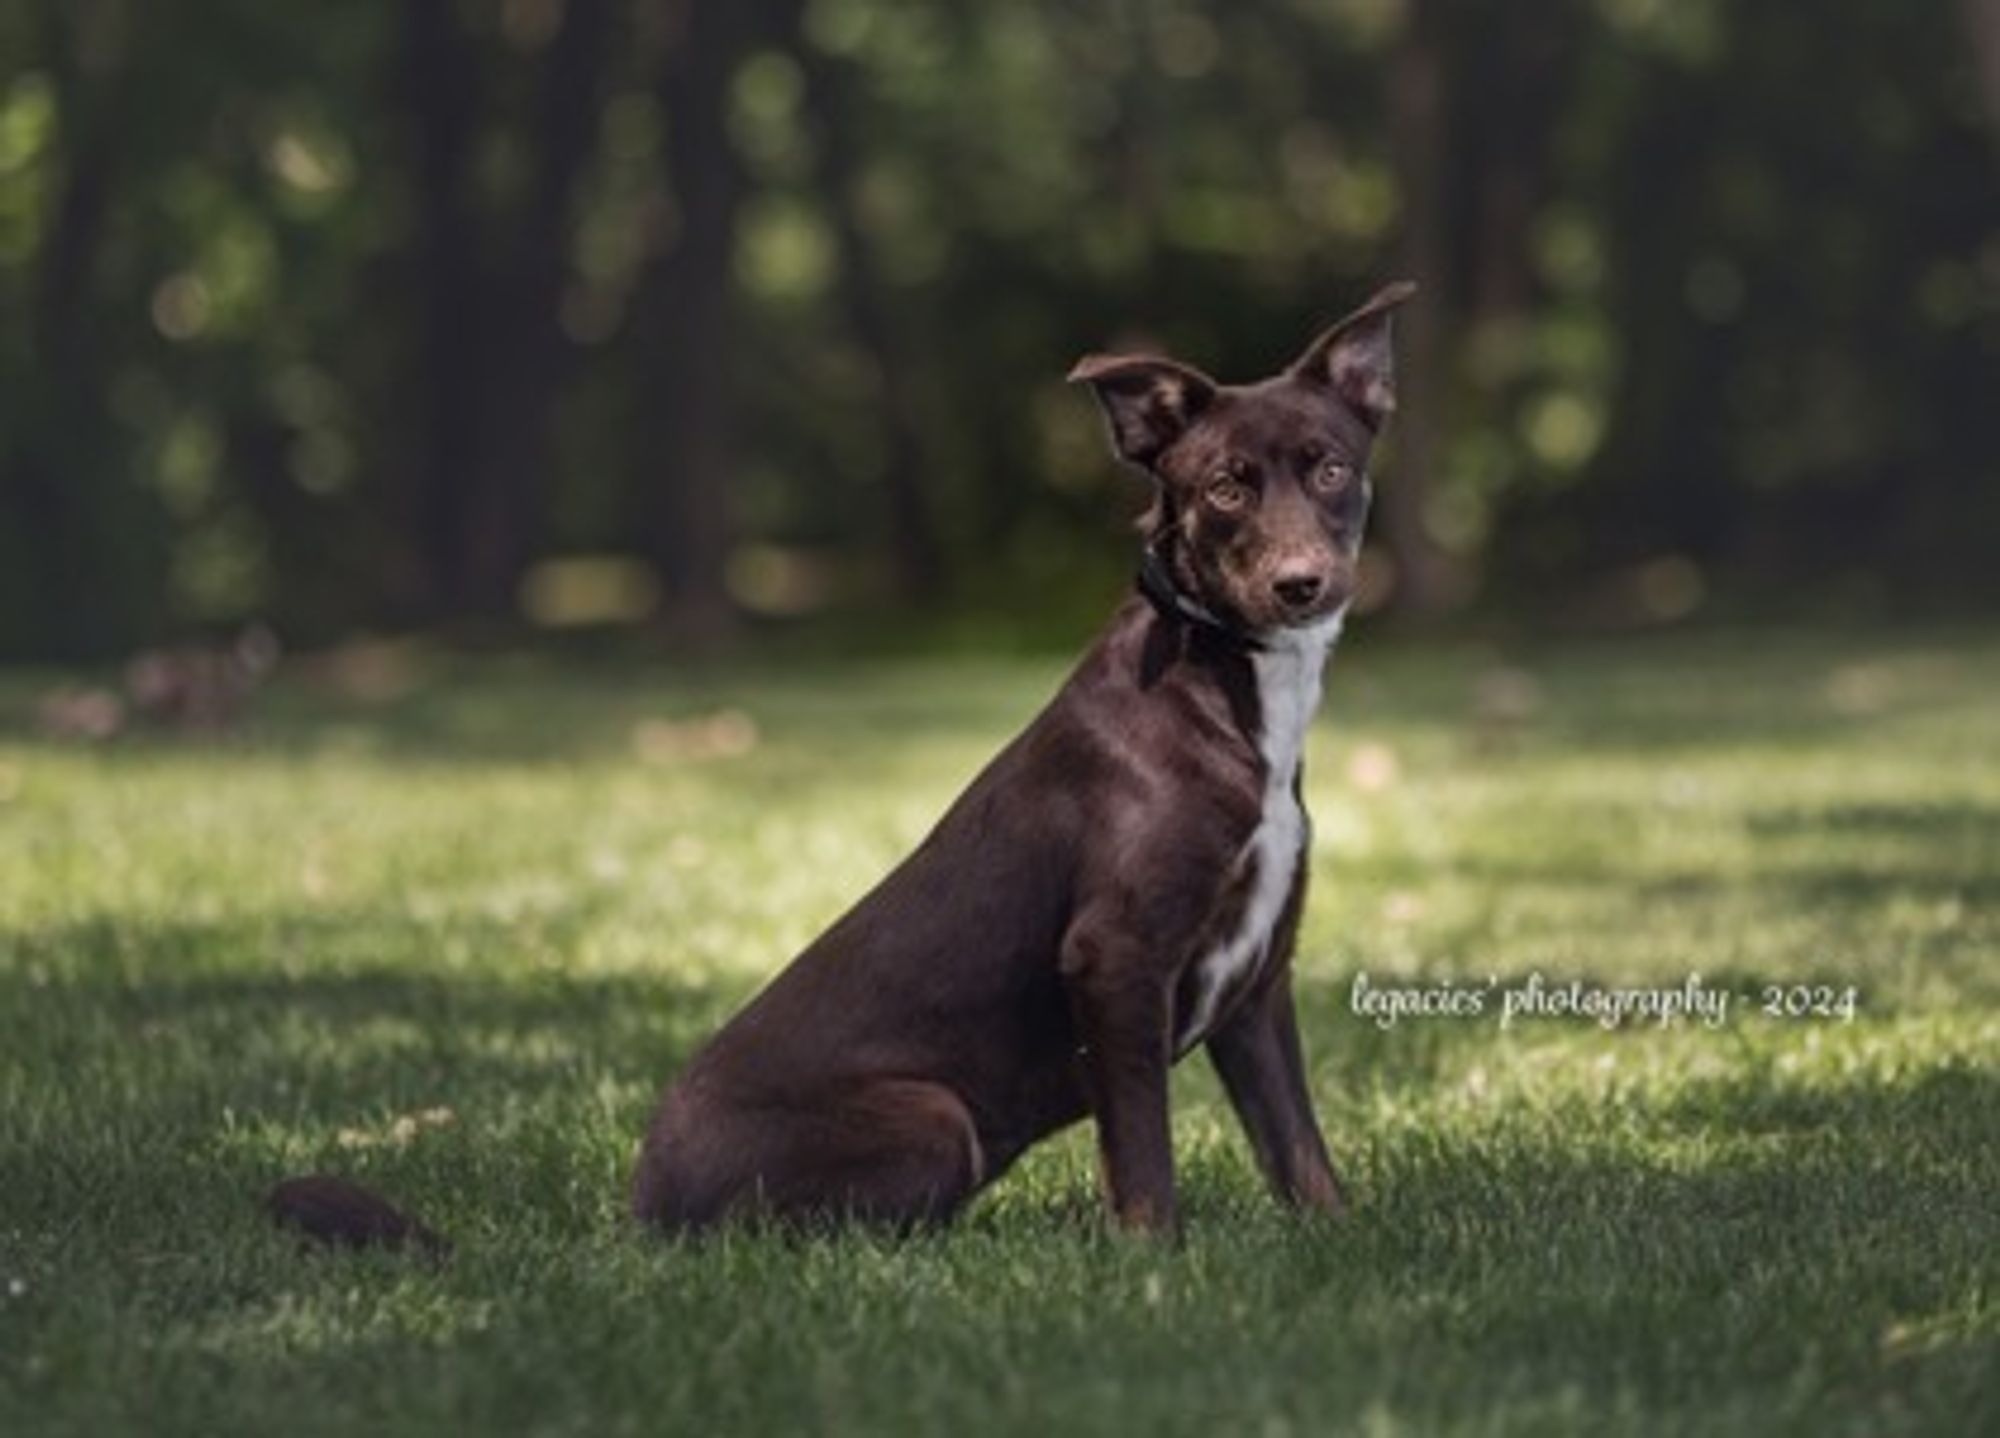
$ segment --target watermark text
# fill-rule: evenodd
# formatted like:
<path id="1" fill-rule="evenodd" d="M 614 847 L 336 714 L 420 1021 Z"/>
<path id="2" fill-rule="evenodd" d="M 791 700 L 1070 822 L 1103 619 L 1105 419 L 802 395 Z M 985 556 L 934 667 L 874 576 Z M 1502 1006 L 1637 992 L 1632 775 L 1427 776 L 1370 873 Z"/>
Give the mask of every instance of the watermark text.
<path id="1" fill-rule="evenodd" d="M 1491 1021 L 1504 1031 L 1518 1022 L 1548 1020 L 1590 1023 L 1607 1030 L 1648 1025 L 1663 1028 L 1686 1025 L 1718 1030 L 1746 1008 L 1770 1018 L 1853 1020 L 1860 999 L 1856 986 L 1814 983 L 1736 985 L 1711 983 L 1694 971 L 1676 984 L 1620 985 L 1582 978 L 1552 979 L 1537 971 L 1508 977 L 1379 980 L 1364 970 L 1353 977 L 1349 995 L 1349 1011 L 1386 1031 L 1403 1023 L 1440 1020 Z"/>

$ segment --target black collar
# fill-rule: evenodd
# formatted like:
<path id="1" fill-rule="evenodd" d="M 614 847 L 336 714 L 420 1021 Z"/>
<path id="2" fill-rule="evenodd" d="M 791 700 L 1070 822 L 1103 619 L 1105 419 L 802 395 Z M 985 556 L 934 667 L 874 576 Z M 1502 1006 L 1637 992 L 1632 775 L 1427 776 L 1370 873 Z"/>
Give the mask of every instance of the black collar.
<path id="1" fill-rule="evenodd" d="M 1249 651 L 1261 651 L 1265 646 L 1261 640 L 1238 625 L 1216 614 L 1184 591 L 1175 580 L 1171 569 L 1156 544 L 1148 544 L 1143 551 L 1136 577 L 1136 588 L 1162 616 L 1180 620 Z"/>

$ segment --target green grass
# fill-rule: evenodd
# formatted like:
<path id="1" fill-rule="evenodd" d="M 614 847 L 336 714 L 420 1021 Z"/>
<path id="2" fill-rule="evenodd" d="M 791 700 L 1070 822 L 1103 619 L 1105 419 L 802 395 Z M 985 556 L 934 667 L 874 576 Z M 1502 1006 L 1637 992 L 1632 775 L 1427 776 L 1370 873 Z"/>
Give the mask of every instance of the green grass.
<path id="1" fill-rule="evenodd" d="M 1336 664 L 1311 756 L 1316 891 L 1300 948 L 1300 1002 L 1321 1115 L 1359 1204 L 1338 1226 L 1298 1224 L 1267 1202 L 1205 1064 L 1175 1077 L 1187 1240 L 1166 1248 L 1106 1233 L 1084 1130 L 1039 1149 L 949 1233 L 902 1242 L 739 1233 L 696 1247 L 642 1240 L 621 1217 L 632 1147 L 656 1089 L 707 1031 L 906 849 L 1060 674 L 1050 662 L 919 662 L 677 674 L 454 664 L 374 667 L 368 700 L 328 669 L 295 671 L 239 737 L 58 745 L 32 736 L 30 680 L 0 682 L 0 1431 L 25 1434 L 530 1430 L 587 1433 L 2000 1432 L 2000 635 L 1931 631 L 1868 636 L 1736 635 L 1585 644 L 1512 654 L 1352 643 Z M 1431 1019 L 1380 1030 L 1348 1011 L 1356 972 L 1382 983 L 1526 977 L 1676 985 L 1694 970 L 1745 995 L 1721 1029 Z M 384 1256 L 306 1257 L 260 1220 L 257 1197 L 280 1174 L 323 1166 L 381 1185 L 456 1237 L 460 1256 L 440 1273 Z M 1764 1018 L 1750 999 L 1780 980 L 1859 986 L 1853 1022 Z M 755 719 L 721 733 L 663 726 L 727 708 Z"/>

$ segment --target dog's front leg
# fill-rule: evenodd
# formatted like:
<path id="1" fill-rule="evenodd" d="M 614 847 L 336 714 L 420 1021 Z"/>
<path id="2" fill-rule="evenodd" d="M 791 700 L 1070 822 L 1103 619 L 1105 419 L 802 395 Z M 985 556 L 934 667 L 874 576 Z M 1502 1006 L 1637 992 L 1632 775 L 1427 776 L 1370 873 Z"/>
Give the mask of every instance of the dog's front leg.
<path id="1" fill-rule="evenodd" d="M 1150 954 L 1130 936 L 1085 918 L 1065 938 L 1062 965 L 1077 1033 L 1081 1065 L 1098 1134 L 1101 1166 L 1109 1203 L 1118 1222 L 1131 1230 L 1174 1232 L 1178 1218 L 1168 1100 L 1171 993 L 1163 977 L 1151 971 Z"/>
<path id="2" fill-rule="evenodd" d="M 1313 1112 L 1291 990 L 1290 964 L 1278 963 L 1261 991 L 1252 995 L 1207 1041 L 1208 1051 L 1273 1191 L 1282 1199 L 1302 1209 L 1338 1214 L 1344 1207 L 1343 1194 Z"/>

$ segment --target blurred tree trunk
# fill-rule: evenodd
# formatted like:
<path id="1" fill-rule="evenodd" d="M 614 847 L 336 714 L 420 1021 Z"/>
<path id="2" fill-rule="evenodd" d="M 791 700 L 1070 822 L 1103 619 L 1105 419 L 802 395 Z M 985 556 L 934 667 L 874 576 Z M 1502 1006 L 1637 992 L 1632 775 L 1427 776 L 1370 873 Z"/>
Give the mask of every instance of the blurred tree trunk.
<path id="1" fill-rule="evenodd" d="M 239 383 L 231 386 L 233 401 L 224 408 L 223 429 L 231 476 L 267 538 L 271 570 L 284 576 L 283 601 L 295 601 L 300 594 L 314 596 L 325 584 L 326 502 L 298 485 L 289 464 L 293 433 L 268 407 L 241 398 L 257 394 L 253 386 Z M 289 622 L 295 610 L 262 616 L 279 622 L 288 638 L 296 637 Z"/>
<path id="2" fill-rule="evenodd" d="M 94 280 L 103 251 L 118 159 L 113 140 L 124 120 L 126 65 L 140 18 L 117 0 L 45 1 L 38 13 L 55 96 L 55 138 L 62 161 L 49 220 L 35 251 L 25 392 L 14 396 L 15 433 L 5 455 L 8 578 L 4 598 L 22 632 L 4 636 L 6 647 L 37 655 L 83 657 L 108 653 L 141 637 L 157 620 L 164 574 L 162 532 L 144 491 L 132 484 L 116 462 L 103 392 L 103 359 L 93 307 Z"/>
<path id="3" fill-rule="evenodd" d="M 433 620 L 511 619 L 519 582 L 541 534 L 552 451 L 552 418 L 568 368 L 570 349 L 559 322 L 577 183 L 592 151 L 612 0 L 568 0 L 545 47 L 525 133 L 532 147 L 532 178 L 518 206 L 483 225 L 474 199 L 472 169 L 480 111 L 479 55 L 451 0 L 413 0 L 407 14 L 407 97 L 419 152 L 420 258 L 427 470 L 417 528 Z"/>
<path id="4" fill-rule="evenodd" d="M 1467 117 L 1467 133 L 1450 145 L 1456 160 L 1449 187 L 1469 197 L 1472 221 L 1460 231 L 1470 251 L 1454 269 L 1469 276 L 1463 326 L 1470 333 L 1486 323 L 1522 317 L 1533 302 L 1532 226 L 1545 193 L 1552 161 L 1551 136 L 1565 100 L 1579 40 L 1573 11 L 1564 5 L 1511 7 L 1481 15 L 1493 29 L 1456 35 L 1461 47 L 1480 47 L 1485 56 L 1461 68 L 1451 87 Z"/>
<path id="5" fill-rule="evenodd" d="M 511 218 L 504 262 L 496 268 L 488 305 L 496 330 L 486 414 L 485 479 L 465 532 L 465 600 L 476 614 L 511 614 L 520 578 L 544 530 L 553 455 L 552 420 L 575 354 L 560 322 L 578 182 L 592 154 L 612 10 L 611 0 L 567 0 L 558 29 L 547 44 L 533 116 L 534 175 L 520 212 Z"/>
<path id="6" fill-rule="evenodd" d="M 404 92 L 417 148 L 418 286 L 421 319 L 418 376 L 423 412 L 424 476 L 415 509 L 415 541 L 431 619 L 463 613 L 471 596 L 463 532 L 464 517 L 478 510 L 480 398 L 487 360 L 486 316 L 480 303 L 482 262 L 471 204 L 469 175 L 478 101 L 476 60 L 458 23 L 453 0 L 407 0 Z"/>
<path id="7" fill-rule="evenodd" d="M 738 616 L 727 586 L 727 558 L 737 530 L 733 499 L 737 461 L 735 358 L 739 308 L 734 264 L 740 207 L 749 181 L 730 134 L 729 115 L 734 79 L 742 60 L 759 44 L 772 42 L 796 26 L 803 0 L 744 0 L 724 5 L 695 0 L 655 0 L 665 8 L 669 40 L 655 80 L 666 131 L 664 150 L 678 223 L 670 246 L 649 265 L 633 301 L 633 328 L 643 391 L 634 450 L 634 498 L 642 542 L 660 572 L 669 599 L 669 622 L 686 636 L 717 639 L 735 628 Z"/>
<path id="8" fill-rule="evenodd" d="M 1974 56 L 1983 104 L 1989 127 L 1996 141 L 2000 141 L 2000 0 L 1959 0 L 1964 30 Z"/>
<path id="9" fill-rule="evenodd" d="M 1465 592 L 1465 575 L 1431 537 L 1424 519 L 1447 419 L 1447 324 L 1452 302 L 1449 247 L 1444 210 L 1446 124 L 1444 47 L 1437 0 L 1408 0 L 1404 24 L 1391 58 L 1388 99 L 1390 143 L 1402 198 L 1402 267 L 1425 288 L 1399 315 L 1399 409 L 1405 420 L 1396 428 L 1397 458 L 1394 477 L 1381 487 L 1383 530 L 1398 574 L 1392 601 L 1397 609 L 1430 614 L 1452 606 Z"/>
<path id="10" fill-rule="evenodd" d="M 823 187 L 827 195 L 839 250 L 838 293 L 847 328 L 873 361 L 888 454 L 884 478 L 889 498 L 890 558 L 900 595 L 918 601 L 937 597 L 945 586 L 943 557 L 924 481 L 924 446 L 910 372 L 895 333 L 891 303 L 875 271 L 867 236 L 855 201 L 861 166 L 851 121 L 857 99 L 846 62 L 827 55 L 807 41 L 796 49 L 806 83 L 806 100 L 822 145 Z"/>

